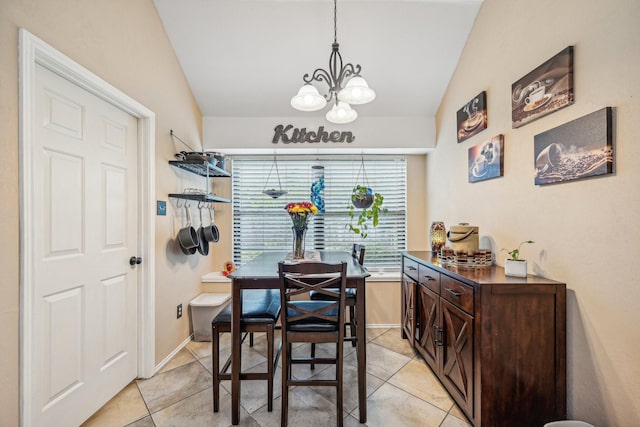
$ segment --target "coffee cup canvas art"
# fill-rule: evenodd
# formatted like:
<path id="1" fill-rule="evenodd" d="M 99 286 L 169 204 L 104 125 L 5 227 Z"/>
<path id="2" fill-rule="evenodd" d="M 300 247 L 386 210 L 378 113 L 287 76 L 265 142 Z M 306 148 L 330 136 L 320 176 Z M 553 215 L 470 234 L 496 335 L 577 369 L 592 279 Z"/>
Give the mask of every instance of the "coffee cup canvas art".
<path id="1" fill-rule="evenodd" d="M 535 184 L 542 185 L 574 180 L 613 173 L 612 108 L 607 107 L 534 136 Z"/>
<path id="2" fill-rule="evenodd" d="M 487 113 L 486 92 L 483 91 L 463 106 L 456 114 L 457 120 L 457 141 L 459 143 L 475 135 L 481 131 L 487 128 Z"/>
<path id="3" fill-rule="evenodd" d="M 504 154 L 504 145 L 503 134 L 494 137 L 487 141 L 477 144 L 469 149 L 468 154 L 468 181 L 471 183 L 499 177 L 503 176 Z"/>
<path id="4" fill-rule="evenodd" d="M 573 87 L 573 46 L 569 46 L 517 81 L 512 84 L 512 127 L 517 128 L 566 106 L 573 104 L 574 100 Z"/>

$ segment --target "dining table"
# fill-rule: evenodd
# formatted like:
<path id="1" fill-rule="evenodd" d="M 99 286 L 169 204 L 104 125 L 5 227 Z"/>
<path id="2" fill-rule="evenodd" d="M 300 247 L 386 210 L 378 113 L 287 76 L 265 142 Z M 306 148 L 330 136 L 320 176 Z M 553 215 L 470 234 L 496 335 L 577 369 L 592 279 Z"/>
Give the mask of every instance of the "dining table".
<path id="1" fill-rule="evenodd" d="M 339 263 L 343 261 L 347 262 L 347 278 L 346 287 L 356 289 L 356 334 L 358 338 L 356 342 L 359 410 L 359 423 L 365 423 L 367 419 L 366 388 L 366 297 L 365 288 L 366 278 L 370 276 L 369 272 L 348 251 L 318 250 L 305 252 L 305 259 L 299 260 L 291 260 L 291 252 L 281 251 L 264 251 L 250 261 L 242 265 L 228 276 L 232 282 L 232 319 L 231 330 L 232 338 L 231 373 L 232 425 L 238 425 L 240 420 L 240 407 L 241 385 L 240 377 L 242 356 L 241 352 L 242 336 L 241 327 L 242 299 L 242 291 L 250 289 L 279 289 L 280 285 L 278 269 L 278 263 L 282 261 L 289 262 L 301 262 L 316 261 L 326 263 Z"/>

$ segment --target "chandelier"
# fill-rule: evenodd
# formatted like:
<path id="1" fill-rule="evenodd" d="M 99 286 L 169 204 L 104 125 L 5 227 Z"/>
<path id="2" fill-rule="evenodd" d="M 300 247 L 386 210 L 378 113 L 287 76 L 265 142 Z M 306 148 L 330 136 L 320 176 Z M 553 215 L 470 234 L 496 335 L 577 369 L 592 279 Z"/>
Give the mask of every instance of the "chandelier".
<path id="1" fill-rule="evenodd" d="M 337 0 L 334 0 L 334 41 L 332 45 L 332 52 L 329 59 L 329 71 L 321 68 L 316 69 L 310 77 L 308 73 L 303 76 L 304 85 L 291 100 L 292 107 L 300 111 L 317 111 L 322 109 L 330 102 L 334 102 L 333 107 L 327 112 L 325 117 L 330 122 L 340 124 L 353 122 L 358 116 L 357 112 L 351 108 L 351 105 L 365 104 L 372 101 L 375 97 L 375 92 L 368 85 L 364 78 L 360 76 L 361 66 L 348 63 L 343 65 L 343 61 L 339 49 L 339 45 L 337 41 Z M 314 86 L 310 83 L 324 81 L 328 86 L 328 91 L 323 97 Z"/>

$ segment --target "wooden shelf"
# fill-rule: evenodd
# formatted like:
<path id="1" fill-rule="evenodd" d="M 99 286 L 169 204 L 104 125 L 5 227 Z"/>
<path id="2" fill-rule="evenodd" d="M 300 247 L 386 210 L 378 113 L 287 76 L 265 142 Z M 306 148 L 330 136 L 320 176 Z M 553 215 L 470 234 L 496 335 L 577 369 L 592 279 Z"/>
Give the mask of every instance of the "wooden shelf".
<path id="1" fill-rule="evenodd" d="M 189 160 L 175 160 L 169 161 L 169 164 L 173 166 L 187 171 L 203 177 L 231 177 L 230 173 L 218 167 L 204 159 L 200 160 L 191 159 Z"/>
<path id="2" fill-rule="evenodd" d="M 169 197 L 182 199 L 193 200 L 201 202 L 210 203 L 230 203 L 232 200 L 224 198 L 215 195 L 209 194 L 200 194 L 178 193 L 173 193 L 168 195 Z"/>

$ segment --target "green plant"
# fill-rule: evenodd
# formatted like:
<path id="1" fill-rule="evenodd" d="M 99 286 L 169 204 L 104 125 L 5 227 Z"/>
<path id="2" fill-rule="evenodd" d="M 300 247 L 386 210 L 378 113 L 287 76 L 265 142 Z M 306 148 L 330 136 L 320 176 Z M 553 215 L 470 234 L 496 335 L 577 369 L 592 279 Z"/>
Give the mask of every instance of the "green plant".
<path id="1" fill-rule="evenodd" d="M 501 253 L 503 251 L 507 251 L 508 255 L 510 256 L 512 260 L 517 261 L 519 260 L 520 250 L 522 245 L 526 243 L 527 244 L 535 243 L 535 242 L 531 240 L 527 240 L 520 243 L 520 244 L 517 248 L 510 251 L 506 249 L 501 249 Z"/>
<path id="2" fill-rule="evenodd" d="M 364 240 L 368 235 L 367 231 L 369 220 L 374 228 L 378 226 L 380 215 L 387 212 L 387 209 L 382 207 L 384 197 L 379 193 L 375 193 L 368 187 L 358 185 L 353 188 L 351 198 L 352 204 L 348 206 L 351 223 L 347 225 L 348 229 L 354 233 L 360 235 Z M 363 208 L 361 212 L 357 214 L 355 205 L 353 204 L 371 197 L 372 197 L 372 202 L 370 206 Z M 356 225 L 352 222 L 357 218 Z"/>

